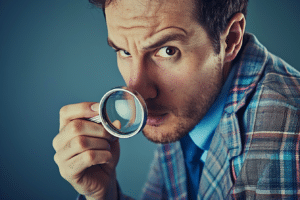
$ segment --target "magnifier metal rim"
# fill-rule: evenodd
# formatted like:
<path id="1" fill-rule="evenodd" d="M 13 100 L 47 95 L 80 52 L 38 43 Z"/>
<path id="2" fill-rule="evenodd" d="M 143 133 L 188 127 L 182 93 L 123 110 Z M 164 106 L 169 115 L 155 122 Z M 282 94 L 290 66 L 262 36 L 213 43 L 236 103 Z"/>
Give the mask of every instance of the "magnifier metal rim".
<path id="1" fill-rule="evenodd" d="M 142 130 L 146 123 L 147 114 L 147 110 L 146 105 L 143 99 L 139 99 L 130 88 L 124 87 L 116 87 L 106 93 L 102 98 L 99 105 L 99 116 L 102 122 L 102 124 L 109 133 L 116 137 L 121 138 L 128 138 L 133 136 L 140 132 Z M 137 100 L 138 104 L 141 108 L 142 112 L 143 120 L 140 124 L 137 130 L 129 134 L 122 134 L 122 132 L 117 129 L 111 129 L 113 128 L 109 126 L 109 122 L 106 121 L 102 114 L 104 104 L 108 98 L 112 93 L 119 92 L 117 91 L 121 91 L 126 92 L 130 94 Z M 135 92 L 139 95 L 136 91 Z"/>

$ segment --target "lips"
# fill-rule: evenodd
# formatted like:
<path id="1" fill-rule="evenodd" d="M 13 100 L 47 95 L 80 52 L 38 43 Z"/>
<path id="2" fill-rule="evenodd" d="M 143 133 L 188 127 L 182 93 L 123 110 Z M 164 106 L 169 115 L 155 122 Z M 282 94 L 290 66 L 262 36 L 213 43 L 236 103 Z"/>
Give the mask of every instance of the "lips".
<path id="1" fill-rule="evenodd" d="M 147 125 L 154 126 L 158 126 L 162 124 L 166 119 L 167 117 L 167 113 L 161 114 L 150 114 L 152 113 L 148 114 L 147 121 Z"/>

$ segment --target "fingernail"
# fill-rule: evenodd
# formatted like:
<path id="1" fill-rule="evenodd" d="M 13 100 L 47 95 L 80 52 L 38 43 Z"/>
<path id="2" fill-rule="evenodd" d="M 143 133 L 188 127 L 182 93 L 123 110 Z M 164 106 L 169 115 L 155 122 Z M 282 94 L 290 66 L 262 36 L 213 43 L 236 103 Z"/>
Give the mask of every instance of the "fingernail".
<path id="1" fill-rule="evenodd" d="M 99 103 L 96 103 L 91 106 L 91 110 L 96 111 L 94 112 L 98 112 L 99 107 L 98 109 L 99 105 Z"/>

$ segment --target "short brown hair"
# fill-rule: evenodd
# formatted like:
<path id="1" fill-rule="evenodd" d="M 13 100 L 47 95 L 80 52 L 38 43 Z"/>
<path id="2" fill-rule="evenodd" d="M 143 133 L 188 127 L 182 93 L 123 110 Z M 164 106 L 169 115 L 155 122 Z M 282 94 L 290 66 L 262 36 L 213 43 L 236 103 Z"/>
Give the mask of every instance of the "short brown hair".
<path id="1" fill-rule="evenodd" d="M 202 25 L 207 32 L 214 48 L 215 53 L 218 54 L 220 53 L 220 36 L 225 30 L 232 16 L 237 13 L 243 13 L 246 17 L 247 11 L 248 0 L 195 0 L 196 14 L 196 18 L 200 25 Z M 108 5 L 113 0 L 89 0 L 89 2 L 103 9 L 104 14 L 105 16 L 105 5 Z"/>

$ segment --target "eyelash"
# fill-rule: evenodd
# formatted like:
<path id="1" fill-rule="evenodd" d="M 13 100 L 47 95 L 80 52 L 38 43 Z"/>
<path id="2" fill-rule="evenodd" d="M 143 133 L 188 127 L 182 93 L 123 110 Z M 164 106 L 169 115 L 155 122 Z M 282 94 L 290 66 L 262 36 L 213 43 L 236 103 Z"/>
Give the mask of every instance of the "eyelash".
<path id="1" fill-rule="evenodd" d="M 157 50 L 155 54 L 155 56 L 160 57 L 166 58 L 170 58 L 174 56 L 179 53 L 179 49 L 175 47 L 171 46 L 164 46 L 166 47 L 162 47 Z M 160 56 L 157 54 L 161 51 L 164 50 L 166 51 L 161 53 L 166 54 L 165 56 Z M 170 51 L 168 54 L 167 50 L 170 50 L 174 52 L 171 52 L 171 55 L 169 55 Z"/>
<path id="2" fill-rule="evenodd" d="M 168 58 L 170 58 L 174 56 L 179 53 L 180 53 L 178 48 L 171 46 L 166 46 L 159 48 L 157 51 L 156 50 L 154 55 L 157 57 Z M 161 50 L 166 49 L 166 50 L 169 49 L 169 48 L 174 51 L 175 51 L 172 55 L 168 55 L 164 57 L 165 56 L 159 56 L 158 54 Z M 124 54 L 120 56 L 126 58 L 131 56 L 131 55 L 128 51 L 121 49 L 115 49 L 115 51 L 116 53 L 121 54 L 123 53 Z M 167 53 L 165 52 L 165 54 L 169 54 Z"/>
<path id="3" fill-rule="evenodd" d="M 115 52 L 121 54 L 121 52 L 123 52 L 125 54 L 127 55 L 123 56 L 125 55 L 120 55 L 123 57 L 126 57 L 132 56 L 131 55 L 128 51 L 120 49 L 115 49 Z M 130 54 L 128 56 L 127 54 L 126 53 Z"/>

